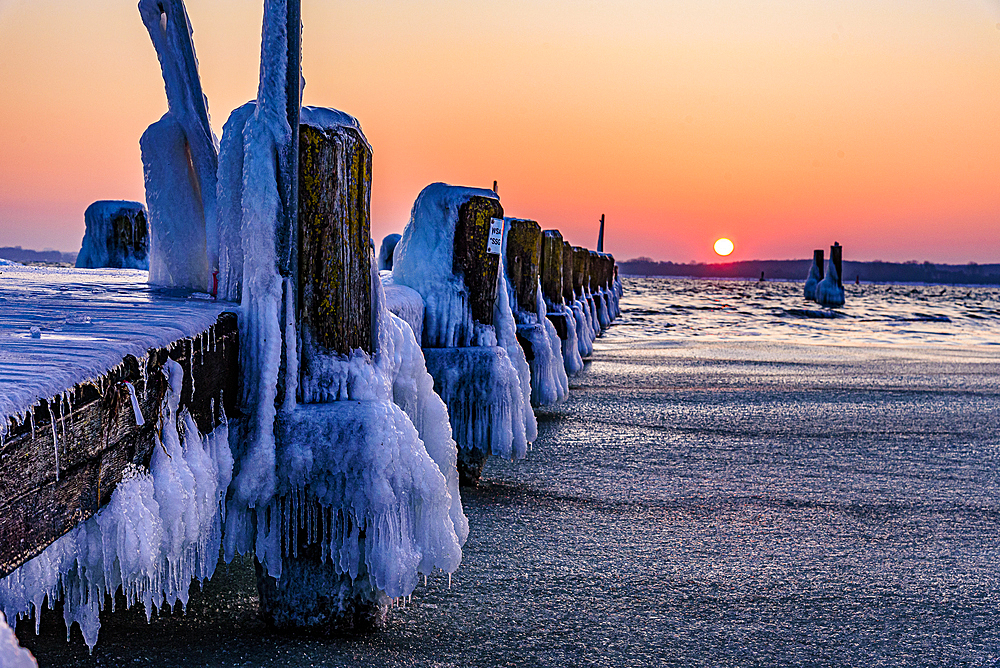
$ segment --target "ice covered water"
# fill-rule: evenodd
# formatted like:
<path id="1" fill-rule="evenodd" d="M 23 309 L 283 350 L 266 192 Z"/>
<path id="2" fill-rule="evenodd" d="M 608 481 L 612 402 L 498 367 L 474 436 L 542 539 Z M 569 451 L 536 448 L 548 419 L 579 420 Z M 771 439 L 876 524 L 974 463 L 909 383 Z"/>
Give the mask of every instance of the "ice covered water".
<path id="1" fill-rule="evenodd" d="M 539 414 L 539 437 L 524 461 L 489 460 L 479 489 L 462 493 L 471 531 L 451 587 L 441 574 L 418 586 L 409 605 L 394 610 L 388 631 L 373 637 L 316 642 L 267 634 L 255 617 L 252 566 L 210 582 L 205 596 L 192 595 L 188 616 L 106 622 L 92 658 L 80 644 L 66 645 L 61 627 L 20 638 L 44 665 L 338 665 L 587 666 L 995 665 L 1000 655 L 1000 319 L 996 288 L 917 286 L 848 286 L 848 304 L 833 318 L 803 301 L 800 283 L 626 279 L 621 318 L 596 343 L 594 358 L 572 384 L 569 400 Z"/>

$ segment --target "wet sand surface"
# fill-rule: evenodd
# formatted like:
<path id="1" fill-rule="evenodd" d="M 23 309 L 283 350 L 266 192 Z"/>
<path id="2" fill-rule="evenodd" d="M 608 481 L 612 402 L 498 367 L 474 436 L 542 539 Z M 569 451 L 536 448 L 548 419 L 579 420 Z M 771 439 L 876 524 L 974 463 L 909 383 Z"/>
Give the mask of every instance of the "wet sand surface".
<path id="1" fill-rule="evenodd" d="M 328 638 L 286 637 L 271 632 L 258 621 L 252 563 L 222 566 L 203 592 L 194 593 L 186 614 L 160 614 L 148 625 L 142 612 L 104 614 L 98 646 L 89 655 L 77 629 L 68 645 L 59 613 L 46 611 L 38 638 L 21 622 L 18 636 L 44 666 L 611 666 L 953 665 L 992 666 L 1000 661 L 1000 351 L 988 345 L 923 348 L 798 345 L 755 340 L 642 342 L 612 337 L 602 341 L 565 404 L 539 412 L 540 437 L 522 463 L 490 460 L 479 488 L 462 492 L 471 527 L 462 565 L 451 581 L 439 573 L 414 593 L 411 606 L 394 609 L 386 631 L 365 636 Z"/>

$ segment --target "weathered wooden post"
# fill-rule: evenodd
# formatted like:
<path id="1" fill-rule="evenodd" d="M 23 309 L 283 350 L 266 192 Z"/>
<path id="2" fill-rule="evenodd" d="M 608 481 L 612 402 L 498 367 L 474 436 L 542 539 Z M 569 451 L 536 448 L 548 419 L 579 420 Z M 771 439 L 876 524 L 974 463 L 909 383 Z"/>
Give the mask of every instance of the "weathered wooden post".
<path id="1" fill-rule="evenodd" d="M 573 285 L 576 298 L 584 300 L 589 289 L 589 262 L 590 258 L 588 249 L 574 245 L 573 250 Z"/>
<path id="2" fill-rule="evenodd" d="M 602 289 L 603 285 L 603 261 L 602 254 L 595 251 L 589 251 L 590 287 L 591 298 L 593 302 L 597 322 L 602 333 L 610 324 L 610 318 L 604 293 Z"/>
<path id="3" fill-rule="evenodd" d="M 836 269 L 837 275 L 837 283 L 839 288 L 843 288 L 842 252 L 843 248 L 838 242 L 835 242 L 833 246 L 831 246 L 831 252 L 830 259 Z"/>
<path id="4" fill-rule="evenodd" d="M 558 230 L 544 230 L 542 240 L 540 278 L 543 297 L 546 301 L 547 311 L 547 316 L 554 326 L 561 340 L 567 339 L 566 315 L 563 311 L 565 303 L 563 295 L 563 240 L 561 234 Z"/>
<path id="5" fill-rule="evenodd" d="M 603 248 L 605 221 L 605 215 L 602 213 L 600 220 L 600 226 L 598 239 L 597 244 L 597 252 L 599 253 L 603 252 Z"/>
<path id="6" fill-rule="evenodd" d="M 469 302 L 473 319 L 480 324 L 492 325 L 497 292 L 500 255 L 489 251 L 490 232 L 495 219 L 503 220 L 503 210 L 498 200 L 477 195 L 473 195 L 459 207 L 454 246 L 454 268 L 461 271 L 469 291 Z"/>
<path id="7" fill-rule="evenodd" d="M 816 293 L 818 285 L 824 279 L 824 252 L 821 248 L 814 251 L 812 264 L 804 286 L 803 294 L 805 299 L 812 301 L 816 301 L 817 297 Z"/>
<path id="8" fill-rule="evenodd" d="M 371 295 L 370 196 L 372 152 L 359 129 L 345 124 L 306 123 L 299 125 L 297 229 L 290 237 L 299 247 L 288 255 L 297 261 L 299 356 L 298 400 L 303 404 L 327 404 L 339 401 L 337 375 L 342 373 L 329 360 L 348 357 L 357 349 L 374 356 Z M 355 580 L 324 554 L 321 545 L 329 537 L 310 535 L 308 526 L 293 527 L 283 548 L 281 577 L 275 580 L 258 567 L 258 585 L 261 611 L 268 623 L 278 628 L 367 628 L 384 622 L 386 608 L 378 593 L 355 585 Z M 303 516 L 323 517 L 326 510 L 307 487 L 277 501 L 277 508 L 297 504 Z M 332 442 L 319 447 L 337 447 Z"/>
<path id="9" fill-rule="evenodd" d="M 575 267 L 574 250 L 570 243 L 564 240 L 562 257 L 563 259 L 562 285 L 563 301 L 570 308 L 576 299 L 574 278 L 575 274 Z"/>
<path id="10" fill-rule="evenodd" d="M 508 227 L 506 249 L 506 258 L 508 274 L 517 299 L 517 306 L 520 310 L 530 313 L 537 312 L 537 291 L 540 275 L 542 239 L 541 228 L 536 221 L 522 219 L 511 218 L 507 220 Z"/>

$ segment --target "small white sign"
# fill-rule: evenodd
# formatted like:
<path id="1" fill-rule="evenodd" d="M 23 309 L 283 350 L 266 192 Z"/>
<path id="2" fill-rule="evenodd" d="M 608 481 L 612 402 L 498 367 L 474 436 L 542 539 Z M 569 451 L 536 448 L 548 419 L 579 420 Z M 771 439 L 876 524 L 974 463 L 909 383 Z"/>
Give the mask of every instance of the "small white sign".
<path id="1" fill-rule="evenodd" d="M 487 247 L 487 252 L 491 254 L 500 255 L 501 253 L 504 224 L 504 219 L 500 218 L 492 218 L 491 223 L 489 237 Z"/>

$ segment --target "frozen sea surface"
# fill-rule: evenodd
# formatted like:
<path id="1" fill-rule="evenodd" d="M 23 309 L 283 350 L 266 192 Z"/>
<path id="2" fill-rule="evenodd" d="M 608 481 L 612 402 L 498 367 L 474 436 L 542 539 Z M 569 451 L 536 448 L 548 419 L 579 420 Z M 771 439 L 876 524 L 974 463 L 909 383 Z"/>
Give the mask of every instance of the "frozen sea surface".
<path id="1" fill-rule="evenodd" d="M 60 619 L 50 613 L 38 638 L 24 625 L 18 635 L 44 666 L 899 666 L 1000 664 L 1000 347 L 994 346 L 998 318 L 988 289 L 896 286 L 863 310 L 851 285 L 841 318 L 781 315 L 781 310 L 805 308 L 795 284 L 764 284 L 771 295 L 762 298 L 755 283 L 627 280 L 622 319 L 598 340 L 593 360 L 573 382 L 568 401 L 539 415 L 539 438 L 524 461 L 489 460 L 481 487 L 463 494 L 471 532 L 450 590 L 441 575 L 416 590 L 411 606 L 395 610 L 388 632 L 357 638 L 316 639 L 273 635 L 256 620 L 252 566 L 242 563 L 221 570 L 202 595 L 193 596 L 189 615 L 161 615 L 148 627 L 141 613 L 104 615 L 101 638 L 90 657 L 77 632 L 67 645 Z M 896 328 L 894 314 L 923 312 L 946 315 L 952 323 L 920 321 Z M 931 296 L 962 289 L 986 294 L 979 306 Z M 688 311 L 652 309 L 651 305 L 685 304 Z M 724 309 L 699 308 L 717 300 L 731 305 Z"/>

